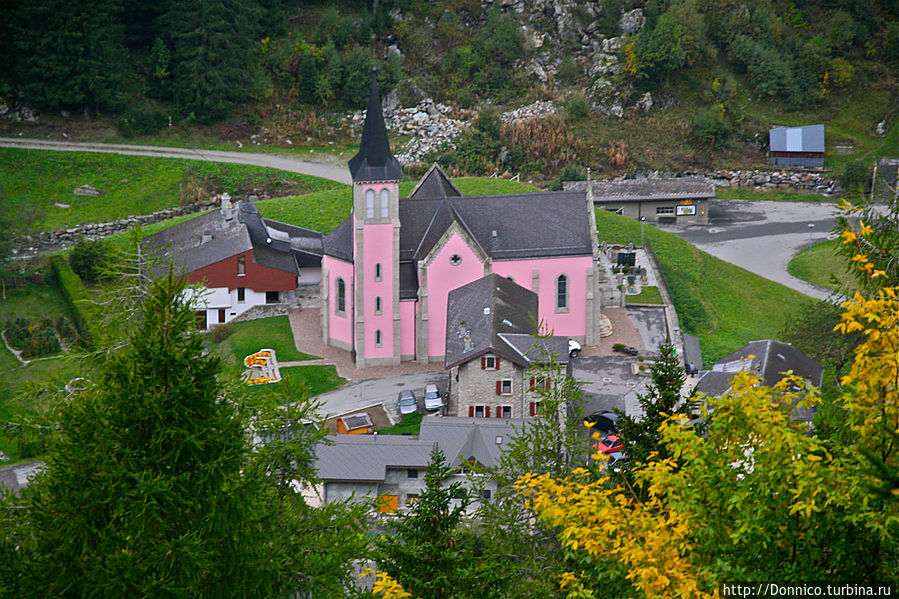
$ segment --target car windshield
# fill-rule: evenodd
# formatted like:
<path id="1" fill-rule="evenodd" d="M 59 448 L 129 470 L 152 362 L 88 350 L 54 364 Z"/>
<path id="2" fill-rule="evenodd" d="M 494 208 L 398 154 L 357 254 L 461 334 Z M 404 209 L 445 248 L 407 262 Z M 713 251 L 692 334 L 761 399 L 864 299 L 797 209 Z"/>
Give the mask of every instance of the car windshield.
<path id="1" fill-rule="evenodd" d="M 401 399 L 401 404 L 406 405 L 413 405 L 415 404 L 415 400 L 413 398 L 409 397 L 405 397 Z"/>
<path id="2" fill-rule="evenodd" d="M 433 399 L 438 397 L 439 396 L 437 391 L 426 391 L 425 394 L 425 398 L 428 399 Z"/>

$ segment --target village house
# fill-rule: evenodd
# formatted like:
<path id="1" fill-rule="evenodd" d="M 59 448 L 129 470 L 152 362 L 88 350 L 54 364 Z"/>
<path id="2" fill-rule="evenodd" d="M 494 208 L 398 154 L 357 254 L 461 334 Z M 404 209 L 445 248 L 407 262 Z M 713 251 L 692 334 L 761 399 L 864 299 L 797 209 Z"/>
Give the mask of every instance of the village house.
<path id="1" fill-rule="evenodd" d="M 314 466 L 321 481 L 316 495 L 324 502 L 364 499 L 377 500 L 378 512 L 387 513 L 405 509 L 425 491 L 424 476 L 433 449 L 436 445 L 444 454 L 448 463 L 455 471 L 448 484 L 459 482 L 467 489 L 479 493 L 472 497 L 472 510 L 481 501 L 489 501 L 496 491 L 497 482 L 471 475 L 470 464 L 489 468 L 498 465 L 502 453 L 509 448 L 511 437 L 524 426 L 521 420 L 483 420 L 429 416 L 424 418 L 418 436 L 386 435 L 339 435 L 328 437 L 328 442 L 316 445 Z"/>
<path id="2" fill-rule="evenodd" d="M 403 361 L 446 362 L 447 318 L 450 291 L 493 273 L 512 280 L 537 294 L 537 318 L 557 335 L 592 344 L 598 340 L 599 296 L 595 262 L 598 256 L 594 211 L 584 192 L 569 191 L 465 197 L 436 164 L 405 199 L 398 196 L 402 170 L 390 150 L 376 83 L 373 79 L 359 153 L 348 162 L 353 180 L 353 213 L 324 238 L 321 296 L 321 327 L 325 343 L 354 352 L 357 367 L 393 364 Z"/>
<path id="3" fill-rule="evenodd" d="M 685 223 L 696 224 L 708 224 L 708 213 L 709 201 L 715 197 L 715 188 L 711 179 L 704 177 L 680 177 L 676 178 L 609 180 L 597 180 L 585 182 L 564 182 L 564 188 L 568 190 L 587 191 L 589 201 L 598 208 L 637 220 L 665 224 Z"/>
<path id="4" fill-rule="evenodd" d="M 203 284 L 207 290 L 199 299 L 198 328 L 207 329 L 237 318 L 253 307 L 287 303 L 291 304 L 298 287 L 320 285 L 321 233 L 263 218 L 252 201 L 232 203 L 226 194 L 221 201 L 221 208 L 201 215 L 147 237 L 143 242 L 145 246 L 173 263 L 177 271 L 185 274 L 189 282 Z"/>
<path id="5" fill-rule="evenodd" d="M 477 418 L 522 418 L 536 415 L 541 397 L 539 390 L 550 388 L 553 376 L 566 376 L 569 355 L 568 338 L 557 336 L 536 336 L 538 305 L 537 294 L 502 276 L 490 274 L 450 292 L 447 322 L 445 367 L 450 370 L 451 388 L 449 414 Z M 543 365 L 540 375 L 530 371 L 532 365 Z"/>

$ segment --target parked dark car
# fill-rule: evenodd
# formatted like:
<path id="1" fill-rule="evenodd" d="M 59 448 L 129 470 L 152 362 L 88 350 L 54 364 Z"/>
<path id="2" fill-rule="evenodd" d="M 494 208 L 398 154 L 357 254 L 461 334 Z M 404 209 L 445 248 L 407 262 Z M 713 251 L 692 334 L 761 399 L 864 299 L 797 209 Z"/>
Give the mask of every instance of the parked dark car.
<path id="1" fill-rule="evenodd" d="M 617 424 L 619 417 L 618 415 L 612 412 L 603 412 L 601 413 L 594 413 L 584 418 L 585 425 L 588 423 L 593 423 L 592 428 L 606 434 L 618 434 Z"/>

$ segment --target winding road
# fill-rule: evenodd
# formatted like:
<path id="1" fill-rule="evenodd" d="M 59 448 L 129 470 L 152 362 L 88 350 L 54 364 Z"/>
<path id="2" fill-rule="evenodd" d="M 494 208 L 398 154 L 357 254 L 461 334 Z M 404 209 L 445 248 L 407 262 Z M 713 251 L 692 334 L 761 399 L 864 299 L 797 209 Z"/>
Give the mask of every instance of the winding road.
<path id="1" fill-rule="evenodd" d="M 61 151 L 72 151 L 106 153 L 126 155 L 188 159 L 193 160 L 242 164 L 271 168 L 323 178 L 346 184 L 352 183 L 349 171 L 345 164 L 340 164 L 335 156 L 330 160 L 314 161 L 298 159 L 287 156 L 261 153 L 133 145 L 74 142 L 20 138 L 0 138 L 0 147 Z"/>
<path id="2" fill-rule="evenodd" d="M 788 262 L 802 249 L 827 238 L 833 226 L 834 204 L 824 204 L 737 200 L 712 200 L 710 207 L 710 224 L 705 226 L 660 226 L 664 230 L 674 233 L 708 253 L 815 298 L 826 299 L 831 295 L 830 291 L 793 277 L 787 271 Z M 341 158 L 321 153 L 316 160 L 304 160 L 284 155 L 244 152 L 119 144 L 92 143 L 0 137 L 0 147 L 63 151 L 79 151 L 245 164 L 276 169 L 324 178 L 346 184 L 352 184 L 350 172 Z"/>

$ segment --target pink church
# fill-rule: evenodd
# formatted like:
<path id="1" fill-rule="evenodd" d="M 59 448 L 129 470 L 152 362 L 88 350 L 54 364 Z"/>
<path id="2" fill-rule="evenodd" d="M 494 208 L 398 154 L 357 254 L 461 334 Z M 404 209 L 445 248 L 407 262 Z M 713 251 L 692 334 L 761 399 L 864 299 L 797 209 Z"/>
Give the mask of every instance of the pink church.
<path id="1" fill-rule="evenodd" d="M 588 344 L 599 341 L 599 290 L 595 265 L 598 254 L 595 218 L 585 192 L 567 191 L 484 196 L 464 196 L 436 164 L 432 167 L 407 198 L 399 198 L 400 166 L 390 150 L 377 87 L 373 80 L 359 153 L 348 162 L 353 182 L 353 213 L 323 239 L 321 320 L 324 342 L 354 352 L 357 367 L 397 364 L 402 361 L 445 362 L 449 292 L 491 274 L 502 276 L 537 294 L 539 318 L 557 336 L 569 337 Z"/>

